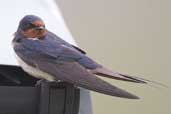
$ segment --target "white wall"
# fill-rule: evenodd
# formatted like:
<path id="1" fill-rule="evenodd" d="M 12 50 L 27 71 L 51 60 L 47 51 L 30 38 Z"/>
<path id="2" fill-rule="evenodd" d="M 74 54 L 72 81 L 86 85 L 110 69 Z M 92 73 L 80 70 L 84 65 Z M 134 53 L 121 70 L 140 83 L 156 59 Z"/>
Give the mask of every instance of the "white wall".
<path id="1" fill-rule="evenodd" d="M 13 52 L 11 42 L 12 41 L 14 32 L 17 30 L 17 27 L 21 18 L 23 18 L 25 15 L 32 14 L 40 16 L 45 22 L 46 23 L 46 27 L 51 31 L 57 34 L 63 38 L 71 43 L 75 43 L 71 35 L 65 25 L 59 11 L 58 10 L 56 6 L 56 4 L 54 4 L 47 0 L 5 0 L 0 2 L 0 15 L 1 13 L 0 20 L 0 44 L 0 52 L 1 50 L 0 59 L 0 64 L 17 64 L 16 60 L 13 55 Z"/>
<path id="2" fill-rule="evenodd" d="M 0 64 L 5 64 L 16 65 L 18 64 L 14 56 L 12 47 L 11 42 L 13 38 L 13 35 L 17 28 L 19 22 L 21 18 L 23 18 L 25 15 L 32 14 L 39 16 L 45 21 L 46 27 L 49 30 L 53 32 L 65 40 L 73 44 L 75 44 L 75 42 L 72 37 L 69 31 L 65 25 L 64 21 L 56 5 L 53 1 L 54 0 L 4 0 L 0 2 L 0 15 L 1 13 L 0 20 Z M 91 104 L 91 100 L 90 96 L 89 91 L 82 89 L 81 88 L 80 97 L 80 107 L 79 114 L 90 114 L 92 113 Z"/>

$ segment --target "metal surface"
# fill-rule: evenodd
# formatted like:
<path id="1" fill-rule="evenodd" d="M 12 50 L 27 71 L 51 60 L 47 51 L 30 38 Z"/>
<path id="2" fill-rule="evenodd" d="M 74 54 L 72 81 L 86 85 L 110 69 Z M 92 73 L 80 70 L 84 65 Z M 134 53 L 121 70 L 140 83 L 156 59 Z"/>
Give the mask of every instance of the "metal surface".
<path id="1" fill-rule="evenodd" d="M 80 93 L 78 88 L 76 88 L 72 85 L 64 82 L 57 83 L 51 82 L 42 81 L 38 84 L 36 84 L 37 80 L 26 73 L 19 67 L 14 66 L 0 65 L 0 114 L 78 114 L 79 106 Z"/>

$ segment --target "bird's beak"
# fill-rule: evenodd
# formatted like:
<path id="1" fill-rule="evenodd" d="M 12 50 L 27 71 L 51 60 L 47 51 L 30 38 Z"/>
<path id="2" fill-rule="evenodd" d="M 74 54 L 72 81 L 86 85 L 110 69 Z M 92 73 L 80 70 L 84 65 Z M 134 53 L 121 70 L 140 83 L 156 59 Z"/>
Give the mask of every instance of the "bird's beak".
<path id="1" fill-rule="evenodd" d="M 39 31 L 46 30 L 44 26 L 39 26 L 41 27 L 35 27 L 34 29 Z"/>

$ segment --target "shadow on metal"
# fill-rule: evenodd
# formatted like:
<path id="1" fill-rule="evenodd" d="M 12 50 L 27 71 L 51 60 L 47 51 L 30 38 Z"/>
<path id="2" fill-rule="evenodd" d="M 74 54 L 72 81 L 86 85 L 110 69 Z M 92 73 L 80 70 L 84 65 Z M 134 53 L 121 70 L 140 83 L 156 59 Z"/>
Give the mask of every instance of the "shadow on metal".
<path id="1" fill-rule="evenodd" d="M 78 114 L 79 107 L 80 91 L 78 88 L 76 88 L 71 84 L 63 82 L 58 83 L 42 81 L 39 85 L 35 83 L 39 80 L 30 76 L 26 73 L 19 67 L 18 66 L 0 65 L 0 114 Z"/>

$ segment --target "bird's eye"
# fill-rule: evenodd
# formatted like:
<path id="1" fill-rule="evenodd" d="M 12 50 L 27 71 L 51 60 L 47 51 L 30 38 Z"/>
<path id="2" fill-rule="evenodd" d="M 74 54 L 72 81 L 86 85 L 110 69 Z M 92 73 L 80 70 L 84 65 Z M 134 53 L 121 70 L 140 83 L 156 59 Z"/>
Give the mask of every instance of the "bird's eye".
<path id="1" fill-rule="evenodd" d="M 26 23 L 28 24 L 25 24 L 24 30 L 26 30 L 36 27 L 35 25 L 31 23 Z"/>
<path id="2" fill-rule="evenodd" d="M 33 28 L 36 27 L 34 24 L 30 23 L 28 25 L 29 28 Z"/>

